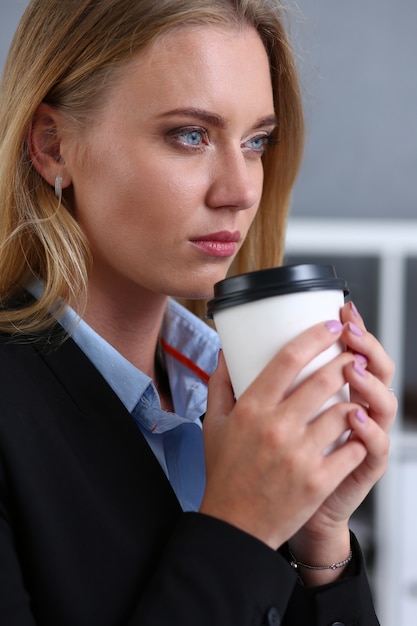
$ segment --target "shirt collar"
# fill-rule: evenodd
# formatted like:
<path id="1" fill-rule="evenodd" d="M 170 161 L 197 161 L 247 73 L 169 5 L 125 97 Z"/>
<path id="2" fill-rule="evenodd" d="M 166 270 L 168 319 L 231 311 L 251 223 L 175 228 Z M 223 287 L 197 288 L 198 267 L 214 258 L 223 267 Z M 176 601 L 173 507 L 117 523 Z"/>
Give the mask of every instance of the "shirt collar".
<path id="1" fill-rule="evenodd" d="M 179 415 L 197 418 L 206 411 L 207 397 L 207 381 L 217 365 L 220 342 L 217 333 L 204 322 L 174 300 L 169 299 L 161 330 L 162 345 L 173 399 L 175 412 Z"/>
<path id="2" fill-rule="evenodd" d="M 175 414 L 195 420 L 205 412 L 207 400 L 207 380 L 216 367 L 220 343 L 216 332 L 175 300 L 169 298 L 161 330 L 161 339 L 174 407 Z M 132 364 L 101 336 L 97 333 L 68 306 L 58 321 L 97 369 L 130 413 L 151 383 L 152 379 Z M 30 285 L 28 289 L 35 297 L 39 297 L 42 291 L 42 284 L 37 281 Z"/>
<path id="3" fill-rule="evenodd" d="M 142 395 L 152 381 L 150 377 L 145 374 L 131 363 L 83 320 L 79 316 L 69 305 L 58 321 L 69 334 L 73 340 L 90 360 L 119 398 L 130 413 Z"/>

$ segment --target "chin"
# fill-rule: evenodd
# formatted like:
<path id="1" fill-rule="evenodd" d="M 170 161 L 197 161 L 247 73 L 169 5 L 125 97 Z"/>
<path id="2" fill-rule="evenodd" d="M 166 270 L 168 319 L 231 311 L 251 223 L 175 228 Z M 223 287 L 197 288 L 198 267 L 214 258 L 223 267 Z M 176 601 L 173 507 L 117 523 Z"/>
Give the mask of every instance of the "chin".
<path id="1" fill-rule="evenodd" d="M 172 298 L 173 297 L 180 300 L 202 300 L 211 299 L 213 296 L 213 287 L 210 291 L 193 290 L 181 291 L 181 292 L 170 294 Z"/>
<path id="2" fill-rule="evenodd" d="M 219 267 L 216 272 L 202 272 L 190 275 L 184 275 L 186 281 L 181 280 L 181 284 L 178 283 L 176 287 L 170 294 L 173 297 L 186 300 L 203 300 L 212 298 L 214 294 L 214 284 L 224 279 L 229 268 L 224 267 L 221 271 Z"/>
<path id="3" fill-rule="evenodd" d="M 205 286 L 200 284 L 194 288 L 192 285 L 188 285 L 187 288 L 175 290 L 169 294 L 172 297 L 182 300 L 200 300 L 211 299 L 214 293 L 213 284 L 206 288 L 204 288 Z"/>

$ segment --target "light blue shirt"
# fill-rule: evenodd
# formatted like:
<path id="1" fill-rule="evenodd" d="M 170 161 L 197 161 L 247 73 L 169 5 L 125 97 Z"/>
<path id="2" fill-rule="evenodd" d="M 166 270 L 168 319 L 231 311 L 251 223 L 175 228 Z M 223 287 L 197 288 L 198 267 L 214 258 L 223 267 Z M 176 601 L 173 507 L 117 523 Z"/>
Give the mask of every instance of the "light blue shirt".
<path id="1" fill-rule="evenodd" d="M 193 422 L 201 427 L 200 417 L 205 413 L 207 401 L 207 379 L 216 367 L 220 343 L 216 332 L 174 300 L 169 299 L 160 334 L 164 351 L 164 356 L 175 413 L 162 411 L 157 391 L 151 378 L 133 365 L 102 337 L 97 333 L 68 306 L 58 321 L 90 360 L 113 390 L 131 414 L 139 401 L 145 410 L 140 415 L 145 415 L 146 427 L 138 425 L 164 471 L 169 478 L 164 449 L 163 438 L 155 436 L 173 428 L 185 421 Z M 35 297 L 39 297 L 43 285 L 34 282 L 28 289 Z"/>

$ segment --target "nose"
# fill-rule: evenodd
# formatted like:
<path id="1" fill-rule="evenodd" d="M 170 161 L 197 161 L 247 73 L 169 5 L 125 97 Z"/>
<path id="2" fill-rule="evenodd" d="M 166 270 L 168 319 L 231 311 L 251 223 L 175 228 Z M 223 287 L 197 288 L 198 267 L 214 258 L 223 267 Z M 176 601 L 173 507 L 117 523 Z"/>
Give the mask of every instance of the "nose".
<path id="1" fill-rule="evenodd" d="M 263 167 L 260 159 L 253 160 L 246 158 L 239 146 L 239 149 L 229 150 L 222 155 L 218 155 L 212 164 L 210 184 L 206 196 L 206 203 L 211 208 L 229 208 L 237 211 L 249 209 L 259 204 L 262 191 L 263 177 Z"/>

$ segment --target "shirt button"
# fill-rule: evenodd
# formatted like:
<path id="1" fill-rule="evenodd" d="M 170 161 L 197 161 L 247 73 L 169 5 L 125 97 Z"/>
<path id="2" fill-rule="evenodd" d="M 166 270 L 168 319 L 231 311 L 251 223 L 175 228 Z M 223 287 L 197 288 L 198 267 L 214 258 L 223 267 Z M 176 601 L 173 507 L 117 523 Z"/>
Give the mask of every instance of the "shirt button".
<path id="1" fill-rule="evenodd" d="M 345 624 L 339 621 L 335 622 L 334 622 L 330 625 L 333 626 L 345 626 Z"/>
<path id="2" fill-rule="evenodd" d="M 268 612 L 266 618 L 266 622 L 267 626 L 280 626 L 281 622 L 280 615 L 276 607 L 271 607 Z"/>

